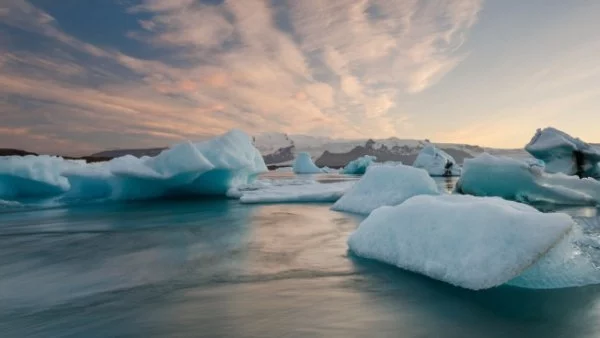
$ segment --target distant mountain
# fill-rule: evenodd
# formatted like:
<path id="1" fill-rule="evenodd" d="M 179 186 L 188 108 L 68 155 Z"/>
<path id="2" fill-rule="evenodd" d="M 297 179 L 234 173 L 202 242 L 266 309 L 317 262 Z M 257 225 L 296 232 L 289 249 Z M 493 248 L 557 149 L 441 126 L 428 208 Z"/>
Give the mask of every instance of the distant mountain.
<path id="1" fill-rule="evenodd" d="M 122 157 L 120 156 L 131 155 L 136 157 L 149 156 L 155 156 L 167 148 L 159 148 L 137 149 L 127 149 L 109 150 L 95 153 L 87 157 L 109 158 Z"/>
<path id="2" fill-rule="evenodd" d="M 268 133 L 254 137 L 255 145 L 263 155 L 266 165 L 277 166 L 290 165 L 298 152 L 308 152 L 318 166 L 326 166 L 334 168 L 341 167 L 360 156 L 368 155 L 375 156 L 378 161 L 400 161 L 406 164 L 412 164 L 422 148 L 429 144 L 429 140 L 417 140 L 396 138 L 347 140 L 314 137 L 302 135 L 290 135 L 279 133 Z M 499 155 L 505 154 L 512 157 L 526 157 L 530 156 L 522 149 L 495 149 L 463 144 L 433 143 L 438 147 L 454 157 L 458 163 L 462 163 L 464 159 L 476 156 L 486 151 Z"/>
<path id="3" fill-rule="evenodd" d="M 271 167 L 290 166 L 298 152 L 308 152 L 318 166 L 327 166 L 333 168 L 342 167 L 352 160 L 365 155 L 375 156 L 379 162 L 390 161 L 399 161 L 409 165 L 413 163 L 421 149 L 429 144 L 429 140 L 398 139 L 398 138 L 349 140 L 280 133 L 263 133 L 253 137 L 253 142 L 262 155 L 267 165 Z M 527 158 L 531 156 L 522 149 L 506 149 L 484 148 L 478 146 L 463 144 L 441 143 L 432 143 L 455 158 L 458 163 L 462 163 L 464 159 L 473 157 L 485 152 L 500 156 L 507 156 L 515 158 Z M 138 157 L 147 156 L 155 156 L 167 148 L 149 148 L 145 149 L 121 149 L 104 151 L 80 158 L 90 162 L 103 161 L 126 155 L 130 155 Z M 36 154 L 16 149 L 0 149 L 0 156 Z"/>

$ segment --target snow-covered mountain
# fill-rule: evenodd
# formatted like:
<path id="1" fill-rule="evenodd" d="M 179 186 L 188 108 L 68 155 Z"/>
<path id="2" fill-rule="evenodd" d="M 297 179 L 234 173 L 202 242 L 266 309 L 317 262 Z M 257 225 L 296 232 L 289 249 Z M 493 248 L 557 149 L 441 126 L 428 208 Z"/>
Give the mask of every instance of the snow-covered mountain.
<path id="1" fill-rule="evenodd" d="M 369 155 L 377 157 L 377 161 L 400 161 L 406 164 L 412 164 L 421 149 L 429 144 L 429 140 L 420 140 L 392 138 L 380 139 L 360 139 L 352 140 L 279 133 L 263 133 L 253 136 L 253 143 L 261 153 L 267 165 L 274 166 L 283 166 L 290 165 L 298 152 L 308 152 L 318 166 L 341 167 L 360 156 Z M 478 155 L 485 151 L 495 155 L 524 158 L 529 156 L 523 149 L 494 149 L 464 144 L 442 143 L 433 143 L 438 147 L 454 157 L 458 163 L 462 163 L 465 158 L 470 158 Z M 153 148 L 151 149 L 135 149 L 111 150 L 91 155 L 93 157 L 116 157 L 129 154 L 136 156 L 155 156 L 165 148 Z"/>
<path id="2" fill-rule="evenodd" d="M 293 160 L 297 152 L 308 152 L 318 166 L 339 167 L 361 156 L 367 155 L 376 156 L 378 161 L 401 161 L 406 164 L 412 164 L 421 149 L 428 145 L 430 140 L 419 140 L 392 138 L 382 139 L 367 139 L 347 140 L 301 135 L 290 135 L 282 133 L 265 133 L 254 137 L 254 144 L 259 149 L 268 165 L 289 165 Z M 462 163 L 464 159 L 473 157 L 485 151 L 500 155 L 506 155 L 512 157 L 525 157 L 529 156 L 524 150 L 514 149 L 495 149 L 463 144 L 441 143 L 433 143 L 438 147 L 454 157 L 458 163 Z"/>

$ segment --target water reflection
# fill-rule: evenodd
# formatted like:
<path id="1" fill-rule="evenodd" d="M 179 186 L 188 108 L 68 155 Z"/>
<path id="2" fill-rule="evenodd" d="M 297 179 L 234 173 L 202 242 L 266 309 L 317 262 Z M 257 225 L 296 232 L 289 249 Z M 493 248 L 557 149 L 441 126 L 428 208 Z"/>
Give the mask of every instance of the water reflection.
<path id="1" fill-rule="evenodd" d="M 591 337 L 600 335 L 600 290 L 599 286 L 551 291 L 538 291 L 504 287 L 481 292 L 464 290 L 386 265 L 354 257 L 347 250 L 346 240 L 362 218 L 331 211 L 328 204 L 299 204 L 248 206 L 229 200 L 180 200 L 154 202 L 93 205 L 45 210 L 31 210 L 0 215 L 0 331 L 3 337 L 37 337 L 82 336 L 86 337 L 137 336 L 151 337 L 172 336 L 242 337 L 325 336 L 488 337 Z M 455 179 L 440 178 L 437 182 L 448 190 Z M 596 221 L 587 218 L 590 229 L 598 229 Z"/>

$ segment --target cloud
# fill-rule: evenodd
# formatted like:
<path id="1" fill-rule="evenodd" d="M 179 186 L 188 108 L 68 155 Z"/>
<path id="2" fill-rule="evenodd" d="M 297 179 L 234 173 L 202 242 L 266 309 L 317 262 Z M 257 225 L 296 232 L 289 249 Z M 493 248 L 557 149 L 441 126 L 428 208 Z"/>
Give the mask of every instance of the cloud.
<path id="1" fill-rule="evenodd" d="M 227 1 L 210 5 L 191 0 L 145 0 L 126 11 L 133 17 L 142 15 L 139 30 L 122 33 L 161 53 L 144 59 L 124 53 L 116 47 L 100 47 L 77 38 L 62 29 L 52 16 L 24 0 L 11 0 L 0 6 L 0 23 L 40 35 L 42 39 L 52 41 L 61 53 L 37 54 L 23 50 L 0 50 L 7 53 L 0 65 L 5 71 L 0 77 L 3 94 L 51 102 L 49 110 L 85 111 L 89 115 L 88 122 L 107 121 L 101 131 L 110 132 L 110 123 L 127 125 L 124 131 L 145 133 L 158 142 L 222 132 L 231 127 L 243 128 L 250 132 L 275 131 L 345 137 L 395 136 L 409 122 L 410 114 L 396 109 L 402 96 L 417 94 L 432 86 L 464 59 L 466 54 L 460 51 L 481 7 L 480 0 L 442 0 L 420 1 L 366 0 L 357 1 L 331 0 L 309 0 L 274 3 L 261 0 Z M 30 125 L 28 119 L 15 129 Z M 170 58 L 160 58 L 166 50 Z"/>

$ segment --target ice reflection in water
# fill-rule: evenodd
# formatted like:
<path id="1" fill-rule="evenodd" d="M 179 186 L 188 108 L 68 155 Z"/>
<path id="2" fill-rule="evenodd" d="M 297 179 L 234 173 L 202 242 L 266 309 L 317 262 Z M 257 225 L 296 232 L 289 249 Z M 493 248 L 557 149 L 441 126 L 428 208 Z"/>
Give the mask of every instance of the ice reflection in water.
<path id="1" fill-rule="evenodd" d="M 600 287 L 545 291 L 525 290 L 507 287 L 480 292 L 463 290 L 382 264 L 354 257 L 347 252 L 346 239 L 360 221 L 359 217 L 330 211 L 327 204 L 299 204 L 248 206 L 229 200 L 179 200 L 20 211 L 0 214 L 0 330 L 2 337 L 57 337 L 160 336 L 317 337 L 356 336 L 455 337 L 592 337 L 600 335 Z M 598 219 L 586 219 L 592 232 Z M 438 180 L 448 189 L 449 182 Z"/>

